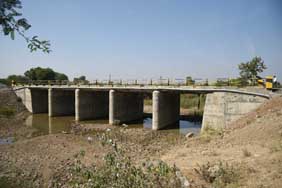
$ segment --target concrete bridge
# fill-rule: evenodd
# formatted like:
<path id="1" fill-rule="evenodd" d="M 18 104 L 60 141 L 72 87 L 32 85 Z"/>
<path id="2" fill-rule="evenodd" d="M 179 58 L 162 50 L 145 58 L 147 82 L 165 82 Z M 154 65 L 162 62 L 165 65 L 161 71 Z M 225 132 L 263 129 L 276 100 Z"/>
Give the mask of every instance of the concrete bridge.
<path id="1" fill-rule="evenodd" d="M 50 117 L 69 115 L 74 115 L 76 121 L 104 118 L 109 118 L 109 124 L 120 124 L 143 118 L 144 95 L 152 95 L 152 129 L 155 130 L 163 129 L 169 125 L 179 121 L 180 113 L 180 94 L 207 94 L 204 111 L 202 128 L 208 127 L 217 128 L 224 128 L 231 122 L 239 118 L 243 115 L 255 109 L 271 96 L 256 92 L 249 92 L 238 89 L 204 88 L 157 86 L 90 86 L 84 85 L 78 86 L 56 85 L 49 86 L 39 85 L 30 85 L 28 86 L 15 86 L 14 90 L 17 96 L 21 98 L 23 103 L 31 113 L 48 113 Z"/>

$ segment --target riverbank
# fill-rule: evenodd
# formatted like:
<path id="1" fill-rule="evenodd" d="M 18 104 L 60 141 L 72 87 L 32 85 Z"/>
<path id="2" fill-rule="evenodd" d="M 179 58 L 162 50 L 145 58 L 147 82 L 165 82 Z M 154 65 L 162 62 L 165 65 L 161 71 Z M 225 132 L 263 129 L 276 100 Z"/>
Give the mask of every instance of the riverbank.
<path id="1" fill-rule="evenodd" d="M 236 122 L 229 130 L 221 131 L 210 130 L 205 134 L 187 139 L 184 135 L 163 131 L 152 131 L 148 129 L 131 129 L 125 126 L 118 127 L 105 125 L 89 129 L 85 126 L 80 124 L 73 124 L 71 134 L 58 133 L 33 137 L 34 128 L 26 126 L 24 122 L 28 115 L 21 103 L 10 89 L 0 89 L 0 107 L 11 107 L 14 113 L 9 115 L 1 114 L 0 123 L 1 138 L 14 137 L 13 144 L 0 145 L 0 187 L 87 187 L 94 186 L 96 181 L 96 187 L 106 187 L 110 184 L 114 187 L 135 187 L 133 185 L 151 185 L 151 187 L 252 187 L 279 187 L 282 181 L 282 109 L 282 97 L 273 99 L 254 112 Z M 131 181 L 131 186 L 125 183 Z"/>

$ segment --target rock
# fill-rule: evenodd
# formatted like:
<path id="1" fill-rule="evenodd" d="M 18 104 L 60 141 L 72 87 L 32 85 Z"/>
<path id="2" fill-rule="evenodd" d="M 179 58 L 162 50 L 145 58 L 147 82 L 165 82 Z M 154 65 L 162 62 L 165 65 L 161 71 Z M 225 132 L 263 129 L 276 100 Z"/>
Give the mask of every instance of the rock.
<path id="1" fill-rule="evenodd" d="M 122 126 L 127 128 L 129 126 L 126 124 L 122 124 Z"/>
<path id="2" fill-rule="evenodd" d="M 109 128 L 106 129 L 107 133 L 108 132 L 112 130 Z"/>
<path id="3" fill-rule="evenodd" d="M 190 187 L 190 184 L 188 180 L 186 178 L 183 182 L 183 186 L 187 188 Z"/>
<path id="4" fill-rule="evenodd" d="M 188 132 L 185 136 L 186 138 L 190 138 L 194 136 L 194 133 L 190 132 Z"/>
<path id="5" fill-rule="evenodd" d="M 209 174 L 210 172 L 210 177 L 216 177 L 220 169 L 219 165 L 215 165 L 211 167 L 208 169 Z"/>
<path id="6" fill-rule="evenodd" d="M 190 186 L 190 183 L 186 177 L 182 175 L 183 174 L 179 171 L 176 171 L 176 176 L 180 179 L 182 186 L 182 187 L 187 188 L 191 187 Z"/>
<path id="7" fill-rule="evenodd" d="M 113 125 L 120 125 L 121 121 L 120 123 L 120 120 L 114 120 Z"/>
<path id="8" fill-rule="evenodd" d="M 90 144 L 93 140 L 93 138 L 89 136 L 88 135 L 87 140 Z"/>
<path id="9" fill-rule="evenodd" d="M 30 134 L 27 134 L 26 138 L 31 138 L 32 137 L 32 133 L 28 133 Z"/>

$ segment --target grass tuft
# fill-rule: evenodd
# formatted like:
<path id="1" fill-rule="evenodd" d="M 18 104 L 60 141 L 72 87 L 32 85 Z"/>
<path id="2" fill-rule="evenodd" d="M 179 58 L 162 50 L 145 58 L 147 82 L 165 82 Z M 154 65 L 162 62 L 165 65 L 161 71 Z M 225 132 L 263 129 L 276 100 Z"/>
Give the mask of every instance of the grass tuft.
<path id="1" fill-rule="evenodd" d="M 16 111 L 13 107 L 4 106 L 0 106 L 0 116 L 9 117 L 10 117 L 14 115 Z"/>
<path id="2" fill-rule="evenodd" d="M 251 156 L 251 152 L 249 151 L 245 148 L 241 151 L 243 152 L 243 156 L 246 157 L 250 157 Z"/>
<path id="3" fill-rule="evenodd" d="M 239 169 L 238 169 L 231 165 L 226 162 L 219 161 L 218 163 L 212 164 L 208 162 L 207 164 L 199 165 L 198 164 L 199 168 L 194 170 L 207 182 L 212 184 L 212 187 L 220 188 L 231 187 L 239 187 L 238 182 L 240 177 L 239 173 Z"/>

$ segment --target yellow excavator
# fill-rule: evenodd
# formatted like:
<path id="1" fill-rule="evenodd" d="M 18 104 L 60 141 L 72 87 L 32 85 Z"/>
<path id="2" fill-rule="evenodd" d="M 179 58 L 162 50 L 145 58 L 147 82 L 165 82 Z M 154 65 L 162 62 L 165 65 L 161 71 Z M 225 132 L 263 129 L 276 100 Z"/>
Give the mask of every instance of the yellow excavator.
<path id="1" fill-rule="evenodd" d="M 257 80 L 258 84 L 259 85 L 267 89 L 268 90 L 273 90 L 275 89 L 274 86 L 277 81 L 277 80 L 276 76 L 267 76 L 264 78 L 257 76 Z"/>

